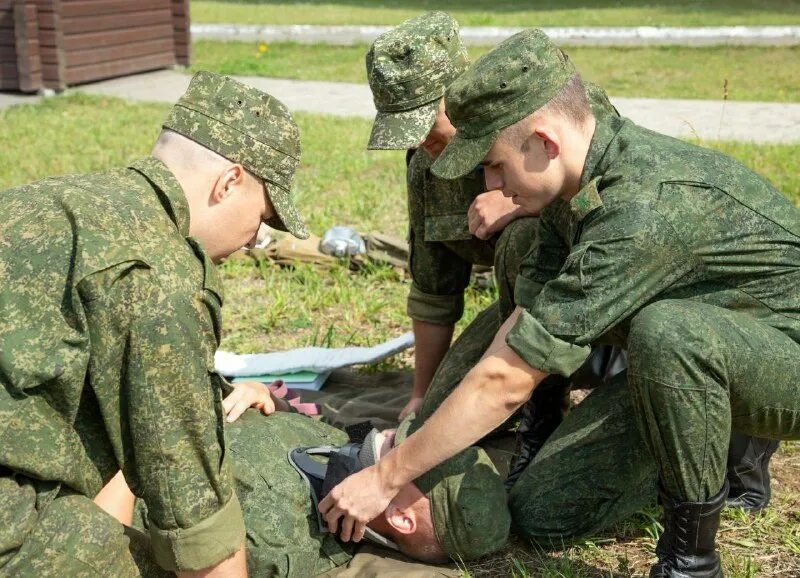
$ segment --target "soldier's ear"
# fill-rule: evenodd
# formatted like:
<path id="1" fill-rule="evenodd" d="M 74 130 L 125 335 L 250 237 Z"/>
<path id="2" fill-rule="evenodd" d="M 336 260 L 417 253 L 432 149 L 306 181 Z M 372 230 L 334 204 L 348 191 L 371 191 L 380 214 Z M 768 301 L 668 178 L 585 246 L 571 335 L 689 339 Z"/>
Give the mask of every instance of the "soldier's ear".
<path id="1" fill-rule="evenodd" d="M 540 140 L 548 159 L 553 160 L 559 156 L 560 152 L 560 140 L 557 134 L 551 128 L 538 128 L 534 131 L 536 136 Z"/>
<path id="2" fill-rule="evenodd" d="M 386 519 L 390 526 L 395 529 L 398 533 L 405 534 L 413 534 L 416 530 L 417 523 L 415 513 L 412 508 L 402 508 L 394 503 L 390 503 L 385 512 Z"/>
<path id="3" fill-rule="evenodd" d="M 239 163 L 230 165 L 220 173 L 212 189 L 210 203 L 215 204 L 219 203 L 230 197 L 237 189 L 245 186 L 245 170 Z"/>

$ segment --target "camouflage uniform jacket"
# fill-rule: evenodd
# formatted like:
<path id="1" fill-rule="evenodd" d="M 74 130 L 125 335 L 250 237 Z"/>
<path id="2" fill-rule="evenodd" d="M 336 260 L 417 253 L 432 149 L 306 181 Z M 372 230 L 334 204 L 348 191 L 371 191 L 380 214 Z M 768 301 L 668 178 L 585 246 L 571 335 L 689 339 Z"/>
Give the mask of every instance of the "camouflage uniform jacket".
<path id="1" fill-rule="evenodd" d="M 267 417 L 254 410 L 249 410 L 238 420 L 225 429 L 236 483 L 236 489 L 244 514 L 247 532 L 247 554 L 249 575 L 261 577 L 290 578 L 304 578 L 324 572 L 348 562 L 351 558 L 354 546 L 341 544 L 334 535 L 320 531 L 308 483 L 301 478 L 288 461 L 288 450 L 300 447 L 332 445 L 336 446 L 348 443 L 348 435 L 322 422 L 299 414 L 279 412 Z"/>
<path id="2" fill-rule="evenodd" d="M 545 208 L 540 219 L 541 242 L 538 251 L 524 263 L 515 286 L 516 302 L 527 309 L 507 337 L 507 343 L 532 366 L 545 372 L 571 375 L 585 359 L 593 342 L 625 344 L 630 319 L 645 305 L 664 299 L 690 299 L 746 313 L 800 341 L 800 211 L 765 180 L 728 156 L 640 128 L 628 120 L 610 115 L 597 115 L 597 124 L 584 167 L 579 193 L 569 202 L 556 202 Z"/>
<path id="3" fill-rule="evenodd" d="M 433 159 L 422 149 L 408 150 L 407 163 L 407 180 L 409 215 L 409 266 L 412 284 L 408 299 L 407 312 L 410 318 L 440 324 L 456 323 L 463 314 L 464 292 L 469 283 L 473 265 L 493 266 L 498 235 L 484 241 L 470 234 L 468 223 L 468 210 L 475 198 L 486 190 L 483 170 L 480 166 L 464 177 L 452 180 L 442 179 L 433 174 L 430 169 Z M 586 83 L 587 98 L 595 114 L 618 114 L 603 89 L 593 83 Z M 531 237 L 530 248 L 534 246 L 536 238 Z"/>
<path id="4" fill-rule="evenodd" d="M 244 542 L 244 527 L 224 449 L 222 400 L 224 381 L 214 371 L 214 354 L 220 335 L 222 295 L 217 270 L 195 240 L 189 237 L 188 203 L 177 181 L 162 162 L 148 156 L 123 169 L 94 174 L 51 178 L 2 192 L 4 214 L 0 222 L 0 405 L 0 465 L 31 478 L 55 482 L 61 491 L 93 497 L 120 467 L 134 493 L 144 499 L 149 507 L 153 548 L 159 563 L 167 569 L 210 566 L 233 552 Z"/>
<path id="5" fill-rule="evenodd" d="M 479 169 L 460 179 L 448 180 L 436 177 L 429 171 L 433 160 L 424 149 L 411 149 L 408 154 L 407 180 L 409 211 L 409 268 L 412 281 L 407 310 L 410 318 L 441 324 L 455 323 L 462 316 L 464 304 L 464 292 L 469 283 L 473 264 L 489 266 L 493 264 L 494 242 L 479 240 L 471 234 L 468 227 L 467 212 L 474 199 L 485 190 L 483 171 Z"/>

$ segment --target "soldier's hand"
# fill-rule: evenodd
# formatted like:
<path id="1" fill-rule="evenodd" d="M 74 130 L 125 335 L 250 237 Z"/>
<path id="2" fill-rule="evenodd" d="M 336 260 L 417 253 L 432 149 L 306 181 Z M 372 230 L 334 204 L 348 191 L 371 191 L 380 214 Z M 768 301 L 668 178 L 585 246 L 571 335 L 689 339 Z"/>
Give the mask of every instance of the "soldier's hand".
<path id="1" fill-rule="evenodd" d="M 367 524 L 383 512 L 397 493 L 397 491 L 386 488 L 382 481 L 377 465 L 364 469 L 346 478 L 329 493 L 319 504 L 319 511 L 325 520 L 329 530 L 334 534 L 339 532 L 341 539 L 346 542 L 352 539 L 355 543 L 361 541 Z"/>
<path id="2" fill-rule="evenodd" d="M 245 410 L 251 407 L 258 409 L 265 415 L 270 415 L 276 411 L 276 402 L 279 406 L 283 400 L 279 400 L 273 396 L 265 384 L 253 381 L 246 381 L 232 384 L 234 391 L 225 398 L 222 403 L 228 422 L 233 422 L 241 416 Z"/>
<path id="3" fill-rule="evenodd" d="M 483 240 L 487 239 L 496 233 L 502 231 L 509 222 L 520 216 L 519 207 L 509 198 L 505 197 L 500 190 L 493 190 L 478 195 L 472 203 L 468 210 L 468 224 L 470 233 Z"/>
<path id="4" fill-rule="evenodd" d="M 418 413 L 422 405 L 424 397 L 411 397 L 410 399 L 400 412 L 398 417 L 398 421 L 402 422 L 406 416 L 412 413 Z"/>

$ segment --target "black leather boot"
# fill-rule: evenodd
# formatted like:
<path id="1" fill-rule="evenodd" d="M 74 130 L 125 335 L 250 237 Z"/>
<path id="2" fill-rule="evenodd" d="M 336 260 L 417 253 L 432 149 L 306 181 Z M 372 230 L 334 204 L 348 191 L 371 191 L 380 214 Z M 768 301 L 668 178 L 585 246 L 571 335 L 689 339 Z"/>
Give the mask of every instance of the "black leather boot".
<path id="1" fill-rule="evenodd" d="M 738 507 L 751 512 L 757 512 L 765 508 L 768 504 L 771 496 L 769 466 L 770 459 L 779 446 L 779 441 L 753 437 L 735 431 L 731 436 L 728 458 L 727 471 L 727 478 L 730 486 L 729 497 L 727 503 L 728 507 Z"/>
<path id="2" fill-rule="evenodd" d="M 715 540 L 720 521 L 720 517 L 728 492 L 727 480 L 722 490 L 706 502 L 680 502 L 668 495 L 662 490 L 660 494 L 660 501 L 664 509 L 664 530 L 655 549 L 659 560 L 650 570 L 650 578 L 722 578 L 719 554 L 716 550 Z"/>
<path id="3" fill-rule="evenodd" d="M 507 490 L 510 490 L 529 463 L 533 460 L 548 438 L 562 421 L 565 412 L 569 406 L 570 381 L 566 378 L 555 375 L 547 378 L 535 389 L 531 397 L 523 408 L 522 414 L 517 432 L 517 456 L 505 482 Z"/>

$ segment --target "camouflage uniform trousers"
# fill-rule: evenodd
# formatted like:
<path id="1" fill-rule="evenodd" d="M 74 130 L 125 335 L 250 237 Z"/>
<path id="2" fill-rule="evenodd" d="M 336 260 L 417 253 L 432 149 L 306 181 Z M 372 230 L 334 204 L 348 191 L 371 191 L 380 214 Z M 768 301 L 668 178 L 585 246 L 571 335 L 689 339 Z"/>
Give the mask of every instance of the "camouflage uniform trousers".
<path id="1" fill-rule="evenodd" d="M 148 536 L 123 525 L 98 507 L 91 499 L 67 490 L 60 485 L 31 479 L 0 468 L 0 576 L 47 578 L 68 576 L 72 578 L 107 577 L 149 577 L 172 576 L 159 568 L 151 555 Z"/>
<path id="2" fill-rule="evenodd" d="M 718 493 L 726 477 L 730 431 L 771 439 L 799 439 L 800 432 L 800 345 L 782 331 L 744 313 L 690 300 L 662 300 L 643 308 L 632 320 L 628 341 L 629 361 L 628 382 L 639 430 L 657 464 L 661 483 L 671 495 L 691 501 L 703 501 Z"/>
<path id="3" fill-rule="evenodd" d="M 581 537 L 607 527 L 637 511 L 656 498 L 656 468 L 638 431 L 634 418 L 631 397 L 627 389 L 623 373 L 596 387 L 585 400 L 569 413 L 524 472 L 512 490 L 510 504 L 515 527 L 519 532 L 534 538 L 561 540 Z M 500 303 L 496 302 L 477 316 L 454 343 L 443 360 L 426 395 L 416 424 L 421 424 L 435 411 L 481 357 L 506 317 L 500 310 Z"/>

